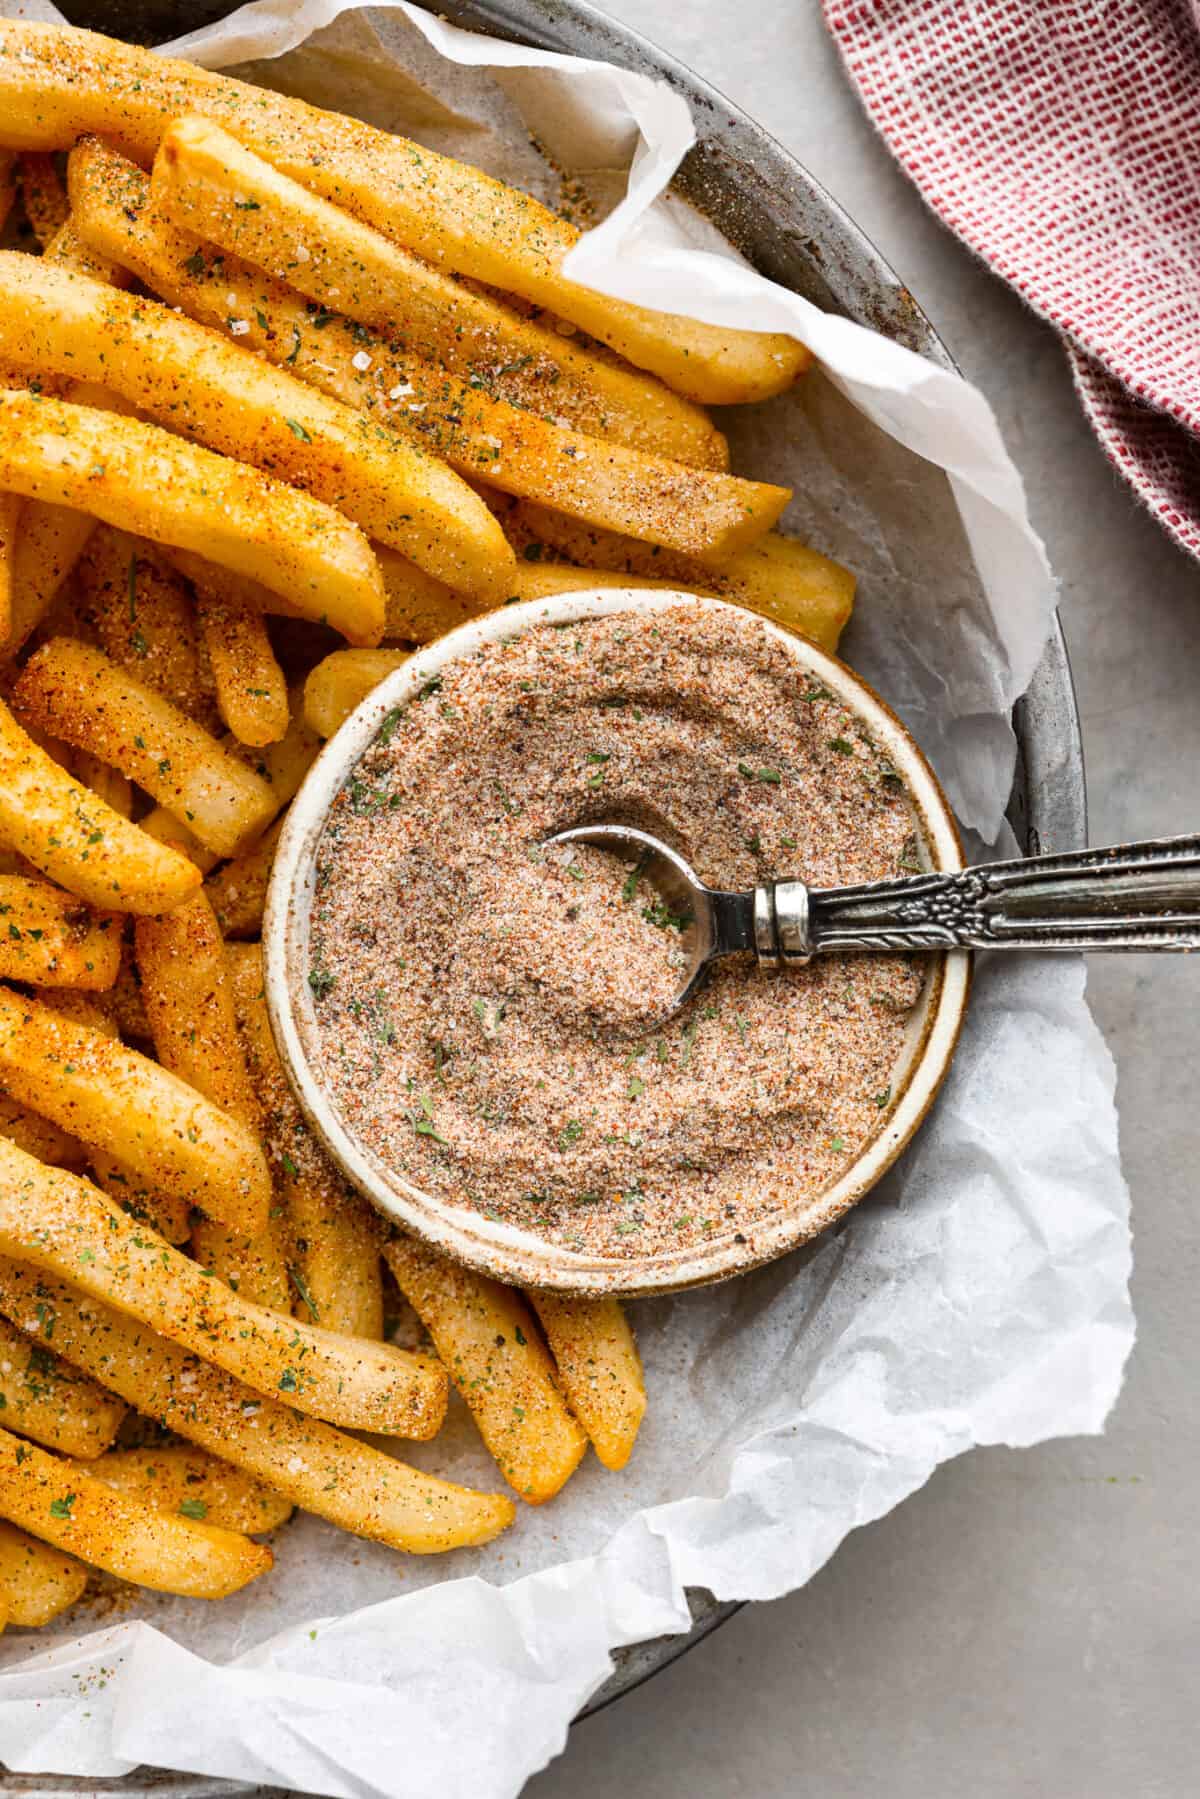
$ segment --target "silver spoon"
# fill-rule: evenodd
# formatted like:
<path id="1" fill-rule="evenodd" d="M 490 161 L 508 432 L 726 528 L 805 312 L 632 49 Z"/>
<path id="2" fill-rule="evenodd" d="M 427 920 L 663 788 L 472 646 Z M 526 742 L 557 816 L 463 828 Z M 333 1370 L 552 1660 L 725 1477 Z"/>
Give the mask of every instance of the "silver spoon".
<path id="1" fill-rule="evenodd" d="M 843 888 L 815 889 L 798 880 L 776 881 L 742 893 L 705 887 L 683 857 L 647 831 L 615 823 L 597 823 L 564 830 L 546 840 L 554 844 L 583 843 L 612 852 L 630 862 L 659 891 L 681 923 L 686 975 L 673 1003 L 678 1007 L 690 996 L 713 959 L 732 953 L 753 951 L 761 967 L 800 966 L 817 954 L 859 952 L 892 954 L 966 948 L 1059 951 L 1135 950 L 1188 951 L 1200 948 L 1200 836 L 1177 837 L 978 866 L 956 873 L 925 873 Z"/>

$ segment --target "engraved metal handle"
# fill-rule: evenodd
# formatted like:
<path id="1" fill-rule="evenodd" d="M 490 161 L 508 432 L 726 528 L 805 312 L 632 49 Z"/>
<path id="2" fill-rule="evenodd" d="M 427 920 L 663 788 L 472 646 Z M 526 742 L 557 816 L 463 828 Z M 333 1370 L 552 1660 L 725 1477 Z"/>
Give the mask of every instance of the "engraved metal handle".
<path id="1" fill-rule="evenodd" d="M 953 874 L 930 873 L 837 889 L 811 889 L 801 882 L 778 882 L 755 890 L 751 900 L 753 948 L 763 964 L 797 963 L 826 952 L 906 952 L 962 948 L 1062 951 L 1187 951 L 1200 948 L 1200 837 L 1188 836 L 984 865 Z"/>

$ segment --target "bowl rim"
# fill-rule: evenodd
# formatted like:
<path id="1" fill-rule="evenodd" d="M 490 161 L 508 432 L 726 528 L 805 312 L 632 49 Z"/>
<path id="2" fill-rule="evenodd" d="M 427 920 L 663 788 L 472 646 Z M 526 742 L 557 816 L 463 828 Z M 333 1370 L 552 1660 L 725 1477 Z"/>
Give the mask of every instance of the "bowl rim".
<path id="1" fill-rule="evenodd" d="M 317 1073 L 318 1027 L 308 977 L 308 936 L 316 852 L 333 800 L 390 710 L 408 703 L 439 670 L 493 643 L 542 625 L 661 610 L 684 604 L 749 616 L 785 646 L 800 671 L 819 678 L 857 711 L 906 783 L 934 871 L 952 871 L 963 867 L 962 845 L 951 809 L 924 754 L 889 706 L 847 665 L 771 620 L 730 603 L 677 590 L 585 587 L 575 592 L 521 602 L 480 615 L 416 651 L 356 707 L 322 749 L 288 811 L 268 888 L 262 932 L 265 999 L 280 1061 L 304 1115 L 342 1174 L 383 1216 L 472 1268 L 513 1285 L 577 1293 L 639 1295 L 676 1291 L 731 1277 L 779 1257 L 820 1233 L 866 1195 L 903 1151 L 927 1115 L 953 1058 L 969 998 L 970 952 L 948 952 L 931 959 L 919 1034 L 899 1075 L 900 1090 L 881 1129 L 828 1188 L 761 1224 L 733 1221 L 729 1232 L 697 1245 L 619 1261 L 570 1249 L 429 1194 L 396 1174 L 346 1127 Z"/>

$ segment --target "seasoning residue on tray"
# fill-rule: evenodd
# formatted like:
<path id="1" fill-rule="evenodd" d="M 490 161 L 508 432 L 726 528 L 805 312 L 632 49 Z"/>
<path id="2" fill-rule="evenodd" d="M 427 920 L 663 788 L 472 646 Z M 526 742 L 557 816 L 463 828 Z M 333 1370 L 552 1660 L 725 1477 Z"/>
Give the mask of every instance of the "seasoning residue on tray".
<path id="1" fill-rule="evenodd" d="M 733 888 L 794 874 L 819 887 L 874 879 L 914 866 L 913 818 L 905 791 L 853 712 L 806 675 L 753 614 L 685 606 L 533 628 L 441 670 L 408 706 L 390 714 L 335 801 L 318 852 L 311 974 L 324 1076 L 347 1128 L 414 1185 L 559 1242 L 617 1257 L 685 1245 L 765 1218 L 826 1186 L 879 1129 L 922 974 L 907 959 L 830 957 L 780 976 L 760 973 L 749 956 L 724 961 L 683 1011 L 671 1016 L 685 925 L 634 869 L 586 846 L 542 846 L 549 833 L 594 818 L 642 824 L 675 845 L 709 884 Z"/>

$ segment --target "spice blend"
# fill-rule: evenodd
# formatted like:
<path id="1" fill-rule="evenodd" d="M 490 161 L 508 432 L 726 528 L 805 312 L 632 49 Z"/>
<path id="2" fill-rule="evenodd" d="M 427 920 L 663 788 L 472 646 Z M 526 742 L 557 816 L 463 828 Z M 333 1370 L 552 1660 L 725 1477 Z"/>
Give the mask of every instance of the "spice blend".
<path id="1" fill-rule="evenodd" d="M 318 853 L 310 970 L 325 1081 L 349 1131 L 415 1186 L 547 1239 L 608 1257 L 642 1256 L 752 1226 L 822 1191 L 862 1150 L 884 1121 L 922 971 L 910 959 L 825 957 L 783 974 L 762 973 L 749 955 L 720 963 L 686 1007 L 673 1014 L 686 926 L 634 868 L 588 846 L 544 846 L 553 831 L 609 818 L 651 829 L 679 850 L 708 884 L 736 889 L 791 875 L 823 887 L 872 880 L 915 867 L 914 817 L 904 788 L 853 712 L 803 672 L 753 614 L 683 605 L 562 625 L 540 625 L 443 669 L 409 705 L 390 714 L 333 804 Z"/>

